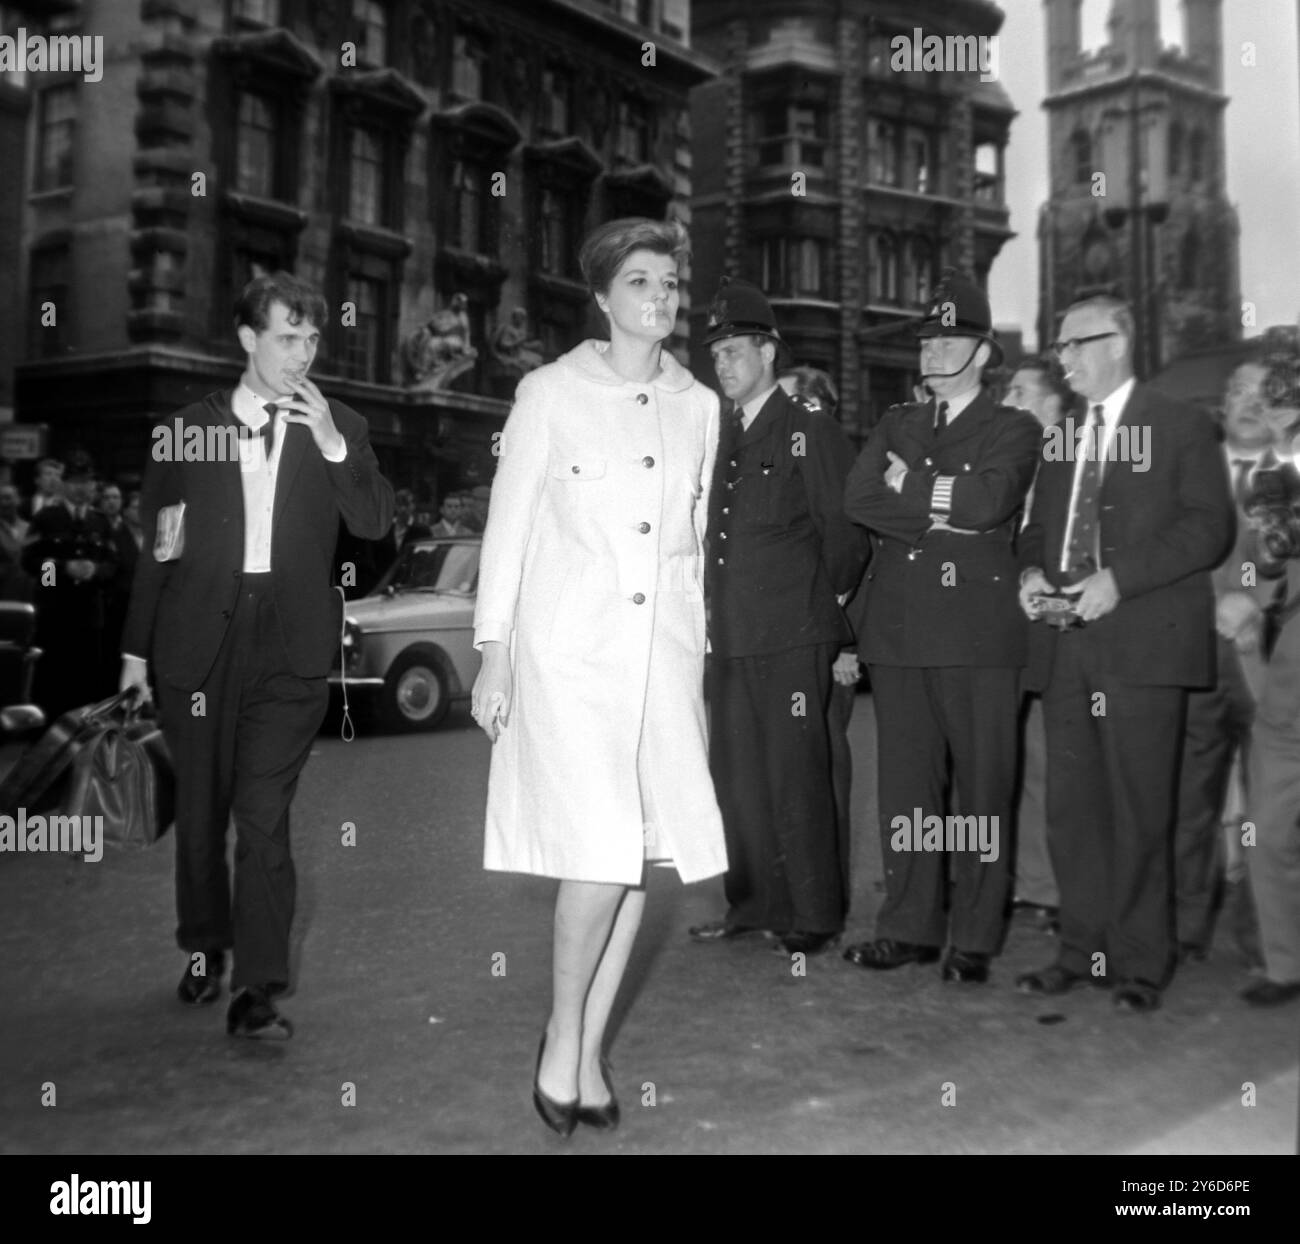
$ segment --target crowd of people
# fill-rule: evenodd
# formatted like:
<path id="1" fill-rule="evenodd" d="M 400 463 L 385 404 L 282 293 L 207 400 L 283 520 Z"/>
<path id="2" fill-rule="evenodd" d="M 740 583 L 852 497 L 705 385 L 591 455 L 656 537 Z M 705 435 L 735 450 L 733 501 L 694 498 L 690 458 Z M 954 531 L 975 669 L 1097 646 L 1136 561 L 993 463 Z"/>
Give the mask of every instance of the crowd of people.
<path id="1" fill-rule="evenodd" d="M 726 279 L 709 306 L 706 334 L 722 402 L 661 348 L 676 318 L 680 228 L 626 219 L 600 227 L 584 243 L 580 264 L 610 337 L 585 343 L 522 381 L 506 429 L 484 544 L 474 637 L 483 659 L 471 710 L 494 744 L 488 792 L 486 867 L 557 878 L 552 1007 L 538 1051 L 533 1104 L 553 1131 L 615 1127 L 619 1112 L 605 1057 L 605 1025 L 642 916 L 645 864 L 674 862 L 684 882 L 724 873 L 725 912 L 688 930 L 703 945 L 762 935 L 783 955 L 817 955 L 840 941 L 852 892 L 848 824 L 852 695 L 865 662 L 876 716 L 876 783 L 885 892 L 872 937 L 844 949 L 847 961 L 870 972 L 937 963 L 945 983 L 985 985 L 1017 909 L 1053 936 L 1053 960 L 1015 978 L 1019 992 L 1052 996 L 1085 985 L 1108 989 L 1117 1012 L 1151 1013 L 1180 966 L 1205 958 L 1220 908 L 1251 978 L 1241 997 L 1258 1006 L 1300 998 L 1300 723 L 1300 550 L 1300 484 L 1292 454 L 1300 419 L 1252 359 L 1233 379 L 1222 424 L 1134 376 L 1134 319 L 1118 298 L 1089 297 L 1068 308 L 1048 355 L 1022 363 L 1004 386 L 985 377 L 1003 358 L 983 291 L 950 272 L 920 322 L 917 400 L 889 409 L 856 458 L 836 418 L 834 386 L 812 369 L 794 367 L 767 297 L 752 283 Z"/>

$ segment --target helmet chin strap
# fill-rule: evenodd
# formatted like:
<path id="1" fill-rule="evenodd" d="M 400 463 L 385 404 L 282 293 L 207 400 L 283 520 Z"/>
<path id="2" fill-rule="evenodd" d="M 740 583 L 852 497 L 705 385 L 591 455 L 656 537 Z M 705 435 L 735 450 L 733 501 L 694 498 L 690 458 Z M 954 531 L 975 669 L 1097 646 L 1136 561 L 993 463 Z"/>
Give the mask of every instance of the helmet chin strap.
<path id="1" fill-rule="evenodd" d="M 963 373 L 973 361 L 981 346 L 987 343 L 979 340 L 963 364 L 957 370 L 946 373 L 929 371 L 922 373 L 922 384 L 932 395 L 934 391 L 928 382 L 931 378 L 953 378 Z"/>

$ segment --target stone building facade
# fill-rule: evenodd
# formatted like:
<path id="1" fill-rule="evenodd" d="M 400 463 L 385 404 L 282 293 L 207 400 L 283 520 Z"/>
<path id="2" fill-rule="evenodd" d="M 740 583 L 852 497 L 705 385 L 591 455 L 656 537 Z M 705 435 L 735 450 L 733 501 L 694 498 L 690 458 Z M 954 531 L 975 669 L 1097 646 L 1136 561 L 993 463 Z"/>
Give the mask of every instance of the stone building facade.
<path id="1" fill-rule="evenodd" d="M 1004 191 L 1004 154 L 1015 110 L 995 75 L 970 68 L 898 68 L 894 40 L 921 37 L 993 39 L 1002 28 L 1003 10 L 982 0 L 869 0 L 832 4 L 803 0 L 696 0 L 692 7 L 693 46 L 721 64 L 722 75 L 694 91 L 693 369 L 707 379 L 712 373 L 702 342 L 705 308 L 723 273 L 755 280 L 768 294 L 797 362 L 820 367 L 833 377 L 841 391 L 841 418 L 851 432 L 865 432 L 891 403 L 911 399 L 918 357 L 908 329 L 945 267 L 956 267 L 986 286 L 990 267 L 1011 232 Z"/>
<path id="2" fill-rule="evenodd" d="M 238 376 L 242 363 L 230 318 L 233 299 L 248 277 L 283 266 L 323 286 L 332 312 L 313 374 L 323 389 L 365 413 L 385 473 L 427 496 L 491 479 L 493 442 L 520 374 L 575 344 L 592 329 L 590 301 L 576 268 L 578 242 L 592 226 L 616 214 L 690 218 L 690 90 L 715 68 L 690 48 L 689 0 L 86 0 L 49 7 L 58 30 L 103 36 L 106 66 L 100 82 L 49 74 L 32 84 L 26 185 L 18 223 L 25 263 L 15 294 L 28 331 L 14 386 L 18 420 L 49 423 L 55 453 L 84 446 L 107 475 L 140 471 L 154 421 Z M 689 298 L 674 343 L 685 358 Z M 43 324 L 39 310 L 51 303 L 57 323 Z"/>
<path id="3" fill-rule="evenodd" d="M 1093 51 L 1082 50 L 1080 0 L 1045 0 L 1051 195 L 1039 219 L 1040 277 L 1039 340 L 1052 341 L 1064 308 L 1079 294 L 1106 290 L 1134 302 L 1139 317 L 1139 371 L 1151 376 L 1172 359 L 1241 339 L 1242 328 L 1237 215 L 1226 194 L 1221 0 L 1184 0 L 1182 48 L 1162 46 L 1158 0 L 1115 0 L 1110 13 L 1107 42 Z"/>

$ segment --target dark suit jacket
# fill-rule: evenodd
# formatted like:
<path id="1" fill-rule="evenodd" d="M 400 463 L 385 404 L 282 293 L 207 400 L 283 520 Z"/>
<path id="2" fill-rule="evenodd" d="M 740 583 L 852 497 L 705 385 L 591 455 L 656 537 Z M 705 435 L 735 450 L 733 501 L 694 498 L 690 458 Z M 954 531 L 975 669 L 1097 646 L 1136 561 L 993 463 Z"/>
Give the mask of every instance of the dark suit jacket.
<path id="1" fill-rule="evenodd" d="M 777 387 L 746 431 L 733 437 L 724 419 L 711 489 L 707 540 L 706 585 L 710 603 L 710 639 L 715 656 L 732 657 L 757 655 L 821 643 L 843 644 L 852 638 L 835 597 L 855 588 L 869 550 L 867 541 L 843 515 L 842 484 L 853 460 L 853 449 L 838 424 L 829 415 L 811 412 Z"/>
<path id="2" fill-rule="evenodd" d="M 1139 383 L 1122 413 L 1120 425 L 1147 432 L 1148 470 L 1135 461 L 1106 461 L 1103 472 L 1100 531 L 1101 565 L 1113 572 L 1121 598 L 1113 612 L 1088 625 L 1104 643 L 1110 674 L 1132 684 L 1207 687 L 1215 679 L 1215 633 L 1210 572 L 1231 549 L 1236 521 L 1218 430 L 1200 411 Z M 1029 521 L 1020 540 L 1020 566 L 1041 568 L 1055 587 L 1069 581 L 1059 570 L 1075 467 L 1073 458 L 1050 452 L 1047 438 Z M 1059 632 L 1043 622 L 1031 626 L 1032 644 L 1028 685 L 1039 691 L 1047 686 Z"/>
<path id="3" fill-rule="evenodd" d="M 210 672 L 234 610 L 240 587 L 244 553 L 244 508 L 240 463 L 234 461 L 150 461 L 143 484 L 141 511 L 145 540 L 134 578 L 122 651 L 148 657 L 156 676 L 185 691 L 198 688 Z M 324 677 L 338 645 L 342 603 L 332 587 L 339 517 L 355 535 L 376 540 L 390 525 L 394 492 L 380 473 L 363 418 L 340 402 L 330 401 L 334 423 L 347 442 L 347 458 L 338 464 L 324 460 L 305 425 L 294 423 L 285 426 L 273 508 L 272 590 L 292 673 L 301 677 Z M 185 547 L 179 560 L 160 564 L 152 555 L 159 508 L 185 501 Z M 231 410 L 231 390 L 214 393 L 176 415 L 185 426 L 222 427 L 236 421 Z"/>
<path id="4" fill-rule="evenodd" d="M 48 623 L 58 619 L 65 623 L 74 623 L 77 629 L 103 627 L 105 611 L 105 593 L 117 571 L 117 554 L 106 520 L 100 512 L 89 508 L 79 521 L 67 505 L 61 502 L 44 506 L 31 521 L 27 545 L 22 554 L 23 569 L 36 581 L 36 601 L 38 612 Z M 67 562 L 87 559 L 95 564 L 94 578 L 83 581 L 74 580 L 66 571 Z M 54 583 L 43 583 L 45 563 L 53 564 Z"/>
<path id="5" fill-rule="evenodd" d="M 846 514 L 871 531 L 875 550 L 864 583 L 859 653 L 870 664 L 914 667 L 1023 665 L 1026 653 L 1026 621 L 1017 603 L 1018 575 L 1013 545 L 1018 517 L 1040 456 L 1041 425 L 1028 413 L 996 404 L 985 390 L 936 437 L 934 401 L 891 407 L 872 432 L 848 479 L 845 495 Z M 949 525 L 977 534 L 930 530 L 933 493 L 939 476 L 953 479 Z M 896 493 L 883 482 L 891 451 L 910 467 L 901 492 Z"/>

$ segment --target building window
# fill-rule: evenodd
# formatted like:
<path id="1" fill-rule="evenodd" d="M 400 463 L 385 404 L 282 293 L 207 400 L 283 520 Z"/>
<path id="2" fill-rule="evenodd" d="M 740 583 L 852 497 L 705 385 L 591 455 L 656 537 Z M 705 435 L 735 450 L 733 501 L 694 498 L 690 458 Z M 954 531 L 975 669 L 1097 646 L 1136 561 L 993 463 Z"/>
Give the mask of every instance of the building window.
<path id="1" fill-rule="evenodd" d="M 898 283 L 899 269 L 897 249 L 892 239 L 884 235 L 877 237 L 875 250 L 876 268 L 875 292 L 876 300 L 883 303 L 894 303 L 898 301 Z"/>
<path id="2" fill-rule="evenodd" d="M 898 186 L 900 182 L 898 149 L 899 139 L 898 127 L 891 122 L 878 120 L 870 123 L 869 130 L 868 178 L 872 183 L 888 186 Z"/>
<path id="3" fill-rule="evenodd" d="M 363 63 L 377 66 L 386 64 L 388 59 L 388 17 L 387 6 L 379 0 L 353 0 L 352 15 L 357 41 L 358 58 Z"/>
<path id="4" fill-rule="evenodd" d="M 1168 175 L 1171 179 L 1180 175 L 1183 159 L 1183 152 L 1185 140 L 1185 129 L 1180 121 L 1175 120 L 1169 127 L 1168 136 L 1168 162 L 1167 167 Z"/>
<path id="5" fill-rule="evenodd" d="M 1074 179 L 1077 184 L 1087 184 L 1091 182 L 1093 171 L 1092 147 L 1090 137 L 1085 131 L 1077 130 L 1071 135 L 1071 143 L 1074 165 Z"/>
<path id="6" fill-rule="evenodd" d="M 275 110 L 269 101 L 258 95 L 244 93 L 240 94 L 236 141 L 236 184 L 239 191 L 267 198 L 275 196 L 275 149 L 276 135 Z"/>
<path id="7" fill-rule="evenodd" d="M 31 257 L 29 289 L 29 355 L 33 358 L 47 358 L 62 354 L 66 345 L 66 320 L 70 310 L 69 297 L 69 252 L 65 246 L 34 251 Z"/>
<path id="8" fill-rule="evenodd" d="M 542 75 L 542 97 L 540 115 L 540 127 L 546 134 L 563 136 L 570 132 L 570 103 L 572 91 L 572 76 L 558 68 L 546 67 Z"/>
<path id="9" fill-rule="evenodd" d="M 621 162 L 632 164 L 643 164 L 648 161 L 650 148 L 650 121 L 647 108 L 640 101 L 625 99 L 619 103 L 617 156 Z"/>
<path id="10" fill-rule="evenodd" d="M 487 193 L 487 172 L 483 166 L 461 159 L 452 166 L 450 209 L 450 231 L 452 245 L 468 253 L 489 253 L 492 249 L 487 216 L 490 197 Z"/>
<path id="11" fill-rule="evenodd" d="M 1002 194 L 999 173 L 999 151 L 995 144 L 983 143 L 976 148 L 972 182 L 972 195 L 976 201 L 994 204 L 1001 204 Z"/>
<path id="12" fill-rule="evenodd" d="M 37 172 L 37 189 L 43 191 L 67 187 L 73 184 L 73 151 L 76 126 L 76 111 L 77 97 L 75 84 L 68 84 L 48 88 L 40 94 L 39 154 Z"/>
<path id="13" fill-rule="evenodd" d="M 907 276 L 905 284 L 906 297 L 915 305 L 924 305 L 928 303 L 933 282 L 933 252 L 928 242 L 923 239 L 913 239 L 907 251 Z"/>
<path id="14" fill-rule="evenodd" d="M 487 54 L 478 39 L 467 33 L 462 32 L 456 34 L 453 40 L 452 67 L 452 92 L 465 99 L 474 100 L 482 99 L 484 92 L 484 67 Z"/>
<path id="15" fill-rule="evenodd" d="M 342 373 L 349 378 L 377 383 L 381 381 L 382 317 L 385 289 L 384 282 L 373 278 L 350 273 L 346 285 L 346 297 L 355 309 L 355 324 L 343 329 Z"/>
<path id="16" fill-rule="evenodd" d="M 385 217 L 383 187 L 384 166 L 382 141 L 374 132 L 361 128 L 351 130 L 348 205 L 348 217 L 363 224 L 382 225 Z"/>
<path id="17" fill-rule="evenodd" d="M 276 26 L 280 24 L 279 0 L 233 0 L 232 14 L 236 21 L 261 26 Z"/>
<path id="18" fill-rule="evenodd" d="M 1179 252 L 1179 283 L 1182 290 L 1193 291 L 1199 287 L 1201 274 L 1201 250 L 1199 238 L 1195 225 L 1192 225 L 1182 239 Z"/>
<path id="19" fill-rule="evenodd" d="M 866 70 L 867 74 L 874 77 L 888 77 L 892 71 L 891 66 L 892 53 L 891 44 L 891 36 L 879 34 L 869 36 L 867 43 Z"/>
<path id="20" fill-rule="evenodd" d="M 763 106 L 758 113 L 758 162 L 760 167 L 778 167 L 820 171 L 825 168 L 828 137 L 827 109 L 820 104 L 773 102 Z"/>
<path id="21" fill-rule="evenodd" d="M 1206 139 L 1204 131 L 1198 128 L 1191 133 L 1188 152 L 1189 176 L 1193 183 L 1199 182 L 1204 174 Z"/>
<path id="22" fill-rule="evenodd" d="M 912 130 L 908 140 L 908 176 L 909 188 L 920 194 L 930 193 L 930 142 L 928 136 Z"/>
<path id="23" fill-rule="evenodd" d="M 655 19 L 655 13 L 656 5 L 655 0 L 637 0 L 637 21 L 640 25 L 654 29 L 656 24 Z"/>
<path id="24" fill-rule="evenodd" d="M 539 260 L 542 271 L 555 276 L 568 277 L 573 275 L 575 264 L 576 213 L 573 200 L 558 189 L 548 187 L 542 189 L 539 200 L 540 239 Z"/>
<path id="25" fill-rule="evenodd" d="M 772 294 L 789 297 L 832 298 L 829 248 L 825 241 L 811 238 L 790 238 L 783 236 L 773 236 L 761 240 L 757 245 L 756 265 L 760 287 Z"/>

